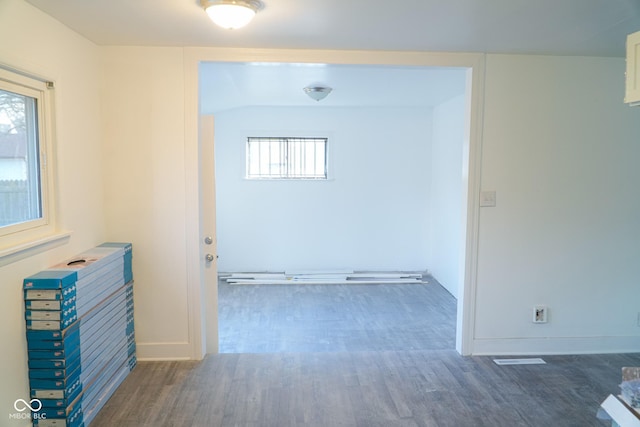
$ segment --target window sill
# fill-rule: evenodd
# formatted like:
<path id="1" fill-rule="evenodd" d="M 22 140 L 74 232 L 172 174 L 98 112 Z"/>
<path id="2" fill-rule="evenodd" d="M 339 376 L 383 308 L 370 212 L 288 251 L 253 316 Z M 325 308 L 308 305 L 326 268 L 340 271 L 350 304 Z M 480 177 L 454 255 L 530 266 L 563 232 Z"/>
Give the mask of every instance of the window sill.
<path id="1" fill-rule="evenodd" d="M 64 244 L 68 241 L 72 233 L 71 231 L 63 231 L 44 237 L 8 247 L 0 249 L 0 267 L 4 266 L 17 261 L 37 254 Z"/>

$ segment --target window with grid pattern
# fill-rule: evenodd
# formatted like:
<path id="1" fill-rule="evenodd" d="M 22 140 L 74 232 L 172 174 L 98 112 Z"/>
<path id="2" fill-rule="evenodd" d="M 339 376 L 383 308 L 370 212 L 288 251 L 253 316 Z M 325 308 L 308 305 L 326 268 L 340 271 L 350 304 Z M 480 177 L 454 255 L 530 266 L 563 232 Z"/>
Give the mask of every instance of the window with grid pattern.
<path id="1" fill-rule="evenodd" d="M 251 179 L 327 179 L 327 138 L 311 137 L 249 137 L 247 141 L 246 156 L 246 178 Z"/>

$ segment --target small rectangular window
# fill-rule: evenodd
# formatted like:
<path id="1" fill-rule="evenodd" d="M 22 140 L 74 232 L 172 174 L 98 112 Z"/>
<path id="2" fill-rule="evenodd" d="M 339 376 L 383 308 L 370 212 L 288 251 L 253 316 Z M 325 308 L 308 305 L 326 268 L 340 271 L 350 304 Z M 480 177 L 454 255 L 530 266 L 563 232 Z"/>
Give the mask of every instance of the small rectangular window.
<path id="1" fill-rule="evenodd" d="M 30 231 L 29 236 L 43 235 L 43 227 L 49 227 L 51 223 L 50 206 L 51 208 L 49 174 L 46 163 L 49 136 L 46 130 L 46 124 L 51 104 L 47 83 L 0 68 L 0 237 L 10 235 L 23 241 L 30 237 L 26 236 L 19 237 L 18 233 Z"/>
<path id="2" fill-rule="evenodd" d="M 251 179 L 327 179 L 327 138 L 305 137 L 249 137 L 247 141 L 246 162 L 246 178 Z"/>

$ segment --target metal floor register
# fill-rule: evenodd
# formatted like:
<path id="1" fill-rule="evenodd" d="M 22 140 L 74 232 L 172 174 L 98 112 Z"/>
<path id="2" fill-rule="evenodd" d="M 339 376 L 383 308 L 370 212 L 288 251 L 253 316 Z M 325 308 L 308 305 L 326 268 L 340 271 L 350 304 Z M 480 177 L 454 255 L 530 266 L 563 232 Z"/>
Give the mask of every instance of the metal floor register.
<path id="1" fill-rule="evenodd" d="M 33 425 L 40 427 L 87 427 L 98 412 L 136 364 L 133 306 L 132 248 L 131 243 L 105 243 L 71 259 L 24 279 L 24 293 L 30 391 Z"/>

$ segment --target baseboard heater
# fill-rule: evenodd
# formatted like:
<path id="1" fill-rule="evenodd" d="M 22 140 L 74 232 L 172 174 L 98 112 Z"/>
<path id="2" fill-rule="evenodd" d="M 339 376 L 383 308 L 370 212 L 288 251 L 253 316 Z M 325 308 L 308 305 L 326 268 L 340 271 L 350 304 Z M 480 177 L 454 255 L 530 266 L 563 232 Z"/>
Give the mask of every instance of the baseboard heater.
<path id="1" fill-rule="evenodd" d="M 230 284 L 237 285 L 266 285 L 301 284 L 317 284 L 321 285 L 334 284 L 400 284 L 423 283 L 423 273 L 407 272 L 355 272 L 351 270 L 345 270 L 343 271 L 314 271 L 310 272 L 300 271 L 289 271 L 282 273 L 237 273 L 221 274 L 220 279 L 225 280 Z"/>
<path id="2" fill-rule="evenodd" d="M 40 427 L 87 427 L 117 388 L 136 365 L 136 353 L 133 311 L 132 247 L 130 243 L 105 243 L 23 280 L 30 393 L 33 425 Z"/>

